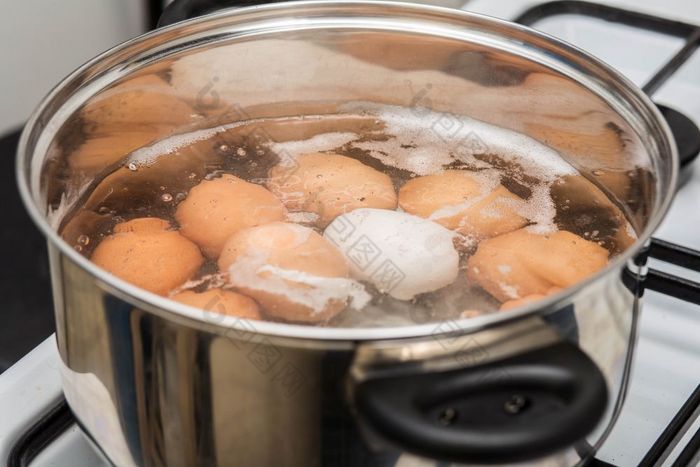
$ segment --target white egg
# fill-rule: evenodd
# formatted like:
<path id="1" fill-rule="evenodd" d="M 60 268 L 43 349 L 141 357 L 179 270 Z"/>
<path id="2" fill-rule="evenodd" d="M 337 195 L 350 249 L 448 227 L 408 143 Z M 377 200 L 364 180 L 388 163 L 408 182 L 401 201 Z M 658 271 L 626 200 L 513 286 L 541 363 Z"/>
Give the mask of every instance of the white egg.
<path id="1" fill-rule="evenodd" d="M 437 290 L 452 283 L 457 278 L 459 256 L 453 244 L 454 233 L 435 222 L 402 212 L 381 209 L 361 208 L 339 216 L 324 230 L 324 237 L 334 243 L 348 260 L 354 278 L 372 283 L 382 292 L 402 300 L 408 300 L 419 294 Z"/>

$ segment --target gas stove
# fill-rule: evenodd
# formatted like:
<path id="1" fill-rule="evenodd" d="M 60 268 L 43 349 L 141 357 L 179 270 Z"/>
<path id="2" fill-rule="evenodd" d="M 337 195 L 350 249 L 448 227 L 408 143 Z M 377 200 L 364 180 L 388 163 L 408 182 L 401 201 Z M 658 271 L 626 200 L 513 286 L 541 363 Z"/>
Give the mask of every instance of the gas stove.
<path id="1" fill-rule="evenodd" d="M 700 52 L 695 53 L 700 43 L 700 3 L 679 0 L 653 1 L 620 1 L 595 4 L 575 1 L 557 1 L 545 3 L 518 0 L 475 0 L 466 2 L 465 9 L 527 24 L 583 48 L 614 66 L 645 90 L 660 107 L 673 129 L 683 161 L 683 173 L 676 198 L 665 221 L 656 233 L 650 249 L 650 270 L 640 324 L 637 347 L 627 399 L 613 430 L 593 463 L 602 466 L 700 465 L 700 338 L 700 223 L 700 170 L 694 169 L 694 160 L 700 150 L 700 132 L 694 122 L 700 122 Z M 0 376 L 0 458 L 12 467 L 23 465 L 69 467 L 108 465 L 82 434 L 63 399 L 59 379 L 59 359 L 54 338 L 50 337 Z"/>

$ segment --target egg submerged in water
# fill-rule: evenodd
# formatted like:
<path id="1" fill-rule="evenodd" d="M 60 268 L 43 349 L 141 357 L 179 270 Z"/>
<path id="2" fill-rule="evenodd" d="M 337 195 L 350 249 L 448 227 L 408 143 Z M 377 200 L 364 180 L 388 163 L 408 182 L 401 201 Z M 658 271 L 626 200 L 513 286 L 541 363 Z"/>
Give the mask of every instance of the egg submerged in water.
<path id="1" fill-rule="evenodd" d="M 286 222 L 275 222 L 239 231 L 228 240 L 218 261 L 220 271 L 227 274 L 229 282 L 243 293 L 255 299 L 265 310 L 268 316 L 287 321 L 312 323 L 326 321 L 350 305 L 357 309 L 362 308 L 370 299 L 362 285 L 349 278 L 349 268 L 345 259 L 329 241 L 308 227 Z"/>
<path id="2" fill-rule="evenodd" d="M 285 220 L 286 210 L 280 201 L 270 192 L 263 187 L 246 181 L 229 174 L 225 174 L 212 180 L 204 180 L 191 189 L 186 199 L 178 205 L 174 216 L 180 225 L 180 232 L 199 246 L 208 258 L 217 258 L 221 252 L 226 241 L 230 236 L 243 229 L 271 222 Z"/>
<path id="3" fill-rule="evenodd" d="M 353 277 L 374 284 L 379 291 L 401 300 L 409 300 L 419 294 L 434 291 L 451 284 L 458 276 L 459 255 L 453 244 L 454 233 L 435 222 L 402 212 L 381 209 L 361 208 L 337 217 L 324 231 L 324 237 L 336 245 L 347 259 Z"/>
<path id="4" fill-rule="evenodd" d="M 258 320 L 262 319 L 259 309 L 255 301 L 248 297 L 235 292 L 218 288 L 214 288 L 201 292 L 196 292 L 191 290 L 187 290 L 170 297 L 173 300 L 202 310 L 208 313 L 216 313 L 248 319 Z"/>
<path id="5" fill-rule="evenodd" d="M 172 228 L 167 220 L 156 218 L 138 218 L 118 224 L 114 227 L 113 232 L 100 243 L 92 254 L 91 260 L 97 265 L 118 277 L 150 292 L 163 295 L 192 277 L 204 262 L 203 258 L 197 246 Z"/>
<path id="6" fill-rule="evenodd" d="M 404 211 L 436 222 L 451 230 L 455 230 L 464 235 L 471 235 L 480 239 L 492 237 L 524 227 L 528 221 L 517 213 L 516 204 L 522 201 L 519 197 L 510 192 L 497 180 L 481 180 L 476 174 L 460 170 L 448 170 L 438 174 L 425 176 L 412 179 L 405 183 L 399 192 L 399 204 Z"/>
<path id="7" fill-rule="evenodd" d="M 607 265 L 609 253 L 601 246 L 567 231 L 559 231 L 544 235 L 531 232 L 526 229 L 521 229 L 496 237 L 482 241 L 475 252 L 468 260 L 466 273 L 468 281 L 477 284 L 504 304 L 505 309 L 520 306 L 528 301 L 543 297 L 584 280 Z"/>
<path id="8" fill-rule="evenodd" d="M 352 158 L 332 153 L 312 153 L 298 156 L 292 163 L 286 161 L 275 166 L 270 172 L 267 186 L 285 205 L 291 211 L 308 211 L 318 216 L 317 225 L 322 228 L 326 226 L 339 215 L 360 208 L 396 209 L 397 203 L 397 196 L 389 176 Z"/>

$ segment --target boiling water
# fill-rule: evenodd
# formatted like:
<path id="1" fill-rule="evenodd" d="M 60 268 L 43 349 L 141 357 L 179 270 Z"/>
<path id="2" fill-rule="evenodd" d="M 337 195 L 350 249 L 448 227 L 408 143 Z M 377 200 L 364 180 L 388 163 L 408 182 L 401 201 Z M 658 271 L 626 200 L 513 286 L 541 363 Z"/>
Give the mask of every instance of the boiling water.
<path id="1" fill-rule="evenodd" d="M 500 183 L 522 200 L 514 201 L 517 212 L 529 222 L 528 229 L 536 233 L 551 233 L 559 229 L 567 230 L 606 248 L 612 257 L 626 248 L 635 238 L 634 231 L 618 207 L 594 184 L 584 178 L 554 150 L 524 135 L 468 118 L 418 109 L 356 103 L 344 105 L 339 114 L 245 120 L 226 122 L 219 118 L 199 125 L 196 129 L 173 136 L 132 152 L 81 187 L 55 201 L 52 215 L 63 237 L 88 258 L 100 241 L 110 234 L 116 223 L 139 217 L 160 217 L 177 226 L 174 215 L 177 205 L 186 198 L 190 189 L 204 179 L 212 179 L 227 173 L 264 186 L 270 169 L 281 163 L 291 163 L 302 153 L 331 152 L 353 158 L 388 175 L 397 191 L 409 180 L 446 169 L 466 170 L 475 176 L 485 191 Z M 360 310 L 349 307 L 322 326 L 383 326 L 404 325 L 455 318 L 468 314 L 494 312 L 501 304 L 478 286 L 467 281 L 464 272 L 466 261 L 478 245 L 474 238 L 457 237 L 456 241 L 460 256 L 460 273 L 454 283 L 436 291 L 419 295 L 410 300 L 397 300 L 368 284 L 362 284 L 372 299 Z M 182 287 L 200 291 L 225 283 L 214 261 L 208 260 L 195 278 Z M 290 212 L 288 220 L 310 226 L 311 213 Z M 442 214 L 447 215 L 451 207 L 447 206 Z"/>

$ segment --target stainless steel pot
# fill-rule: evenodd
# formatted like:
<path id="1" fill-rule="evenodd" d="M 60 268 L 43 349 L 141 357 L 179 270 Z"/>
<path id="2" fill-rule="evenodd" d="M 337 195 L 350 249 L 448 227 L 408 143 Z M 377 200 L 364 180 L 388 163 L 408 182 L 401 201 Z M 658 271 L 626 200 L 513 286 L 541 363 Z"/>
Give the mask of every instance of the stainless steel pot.
<path id="1" fill-rule="evenodd" d="M 49 242 L 59 347 L 65 395 L 83 430 L 114 465 L 420 466 L 427 465 L 542 462 L 548 465 L 569 465 L 589 460 L 606 436 L 623 401 L 640 305 L 638 285 L 644 274 L 644 246 L 665 213 L 673 194 L 677 165 L 670 133 L 658 111 L 640 90 L 608 66 L 577 49 L 535 31 L 495 19 L 447 9 L 385 2 L 296 2 L 219 12 L 149 33 L 110 50 L 77 70 L 50 93 L 25 128 L 18 153 L 18 179 L 24 202 Z M 55 231 L 66 203 L 79 202 L 82 184 L 121 159 L 130 140 L 141 144 L 197 123 L 203 114 L 225 118 L 333 113 L 349 101 L 369 101 L 437 111 L 443 120 L 427 123 L 449 129 L 450 116 L 466 115 L 529 135 L 551 146 L 580 171 L 634 225 L 639 239 L 594 277 L 533 305 L 480 317 L 384 328 L 329 328 L 241 320 L 195 309 L 140 290 L 96 267 Z M 123 90 L 136 89 L 144 103 L 154 96 L 174 96 L 198 111 L 181 120 L 170 106 L 152 106 L 132 122 L 127 111 L 115 127 L 122 137 L 106 141 L 75 131 L 81 109 L 114 93 L 116 83 Z M 82 160 L 75 155 L 75 141 L 92 137 L 109 149 Z M 156 73 L 167 78 L 167 85 L 143 87 L 143 80 Z"/>

